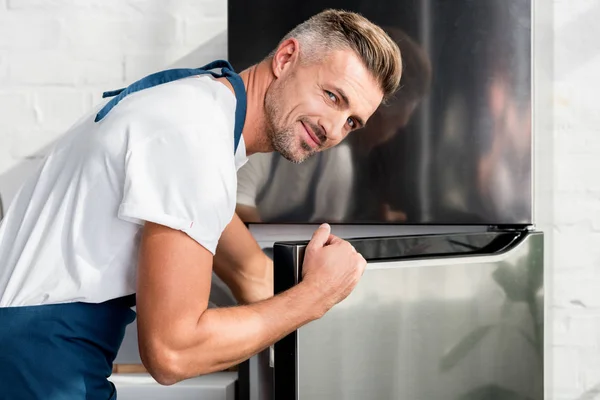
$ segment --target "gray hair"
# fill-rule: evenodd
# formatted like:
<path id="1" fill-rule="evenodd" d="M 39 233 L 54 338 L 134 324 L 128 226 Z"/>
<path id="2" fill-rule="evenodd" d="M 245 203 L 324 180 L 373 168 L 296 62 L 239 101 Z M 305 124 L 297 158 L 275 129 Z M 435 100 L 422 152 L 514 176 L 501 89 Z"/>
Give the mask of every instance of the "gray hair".
<path id="1" fill-rule="evenodd" d="M 323 55 L 334 50 L 350 49 L 356 52 L 366 67 L 377 81 L 384 94 L 384 101 L 392 96 L 398 88 L 402 73 L 402 60 L 400 51 L 398 46 L 383 29 L 357 13 L 347 11 L 330 9 L 319 13 L 297 26 L 284 36 L 279 45 L 291 38 L 295 38 L 300 44 L 300 54 L 302 62 L 315 62 L 322 59 Z M 273 58 L 276 49 L 269 54 L 269 58 Z"/>

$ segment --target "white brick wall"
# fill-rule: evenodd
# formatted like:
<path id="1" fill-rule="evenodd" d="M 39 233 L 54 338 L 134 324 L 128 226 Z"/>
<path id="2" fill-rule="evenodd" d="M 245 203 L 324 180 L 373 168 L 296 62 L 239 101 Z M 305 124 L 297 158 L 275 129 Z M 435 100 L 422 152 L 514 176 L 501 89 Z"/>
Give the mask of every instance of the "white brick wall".
<path id="1" fill-rule="evenodd" d="M 21 170 L 30 168 L 31 160 L 88 109 L 101 99 L 101 93 L 108 89 L 119 88 L 151 72 L 180 65 L 199 66 L 213 59 L 226 57 L 226 22 L 227 2 L 219 0 L 128 0 L 0 0 L 0 192 L 7 203 L 12 198 L 22 175 Z"/>
<path id="2" fill-rule="evenodd" d="M 226 55 L 226 0 L 0 0 L 0 193 L 9 200 L 33 157 L 99 99 L 103 90 L 119 87 L 157 69 L 179 65 L 195 66 Z M 552 87 L 539 93 L 553 93 L 553 136 L 551 122 L 540 118 L 537 134 L 543 134 L 538 151 L 547 162 L 537 176 L 543 187 L 537 191 L 541 220 L 540 226 L 548 231 L 549 244 L 548 315 L 548 398 L 556 400 L 591 400 L 600 397 L 600 118 L 598 103 L 600 60 L 600 0 L 554 0 L 554 36 L 538 38 L 541 43 L 553 39 L 554 67 L 543 65 L 535 70 L 554 75 Z M 535 0 L 539 7 L 552 7 L 547 1 Z M 543 115 L 545 108 L 540 106 L 538 115 Z M 542 95 L 539 104 L 549 100 Z"/>
<path id="3" fill-rule="evenodd" d="M 600 156 L 600 116 L 597 98 L 600 88 L 598 73 L 600 69 L 600 23 L 600 0 L 580 0 L 574 1 L 554 0 L 554 209 L 554 262 L 552 311 L 553 385 L 554 399 L 600 399 Z"/>

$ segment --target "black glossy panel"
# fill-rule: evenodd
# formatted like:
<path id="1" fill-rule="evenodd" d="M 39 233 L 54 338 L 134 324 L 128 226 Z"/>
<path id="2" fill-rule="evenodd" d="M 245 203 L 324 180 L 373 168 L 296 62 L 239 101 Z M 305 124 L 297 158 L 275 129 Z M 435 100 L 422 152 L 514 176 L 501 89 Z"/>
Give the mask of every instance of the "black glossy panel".
<path id="1" fill-rule="evenodd" d="M 273 223 L 337 222 L 344 223 L 447 224 L 526 224 L 532 222 L 531 165 L 531 0 L 263 0 L 229 0 L 228 57 L 236 69 L 242 69 L 265 57 L 288 30 L 315 13 L 330 7 L 359 11 L 399 38 L 406 68 L 401 89 L 390 106 L 380 108 L 370 120 L 366 129 L 352 134 L 337 150 L 323 153 L 328 162 L 317 162 L 315 157 L 298 166 L 281 159 L 271 179 L 255 190 L 262 195 L 257 206 L 262 222 Z M 240 173 L 242 183 L 251 180 L 253 157 Z"/>
<path id="2" fill-rule="evenodd" d="M 488 254 L 493 254 L 503 251 L 523 236 L 523 232 L 515 231 L 500 232 L 468 233 L 377 237 L 347 239 L 368 262 L 389 261 L 420 258 L 418 259 Z M 297 259 L 301 266 L 302 256 L 301 252 L 309 241 L 290 241 L 288 242 L 276 242 L 274 246 L 275 262 L 279 268 L 285 268 Z"/>

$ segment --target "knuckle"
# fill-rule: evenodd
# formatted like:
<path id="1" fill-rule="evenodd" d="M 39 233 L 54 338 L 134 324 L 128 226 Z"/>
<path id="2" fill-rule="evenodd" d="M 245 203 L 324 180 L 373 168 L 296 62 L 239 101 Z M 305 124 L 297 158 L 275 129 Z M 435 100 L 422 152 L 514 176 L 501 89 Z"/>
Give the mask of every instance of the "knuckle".
<path id="1" fill-rule="evenodd" d="M 317 247 L 308 245 L 305 250 L 305 254 L 308 256 L 312 256 L 317 253 L 318 249 Z"/>

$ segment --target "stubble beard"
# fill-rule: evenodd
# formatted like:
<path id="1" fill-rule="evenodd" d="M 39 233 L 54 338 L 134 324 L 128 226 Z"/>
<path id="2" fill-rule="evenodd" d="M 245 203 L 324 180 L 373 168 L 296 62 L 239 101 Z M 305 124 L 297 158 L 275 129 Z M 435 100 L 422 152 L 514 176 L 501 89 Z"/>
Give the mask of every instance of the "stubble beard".
<path id="1" fill-rule="evenodd" d="M 296 144 L 297 138 L 293 126 L 287 127 L 280 126 L 278 115 L 281 115 L 279 104 L 283 100 L 280 87 L 273 87 L 267 93 L 265 100 L 265 114 L 267 127 L 267 136 L 273 150 L 278 152 L 282 156 L 289 161 L 296 164 L 302 163 L 307 159 L 314 154 L 314 150 L 305 142 L 301 141 L 300 149 L 296 149 Z"/>

